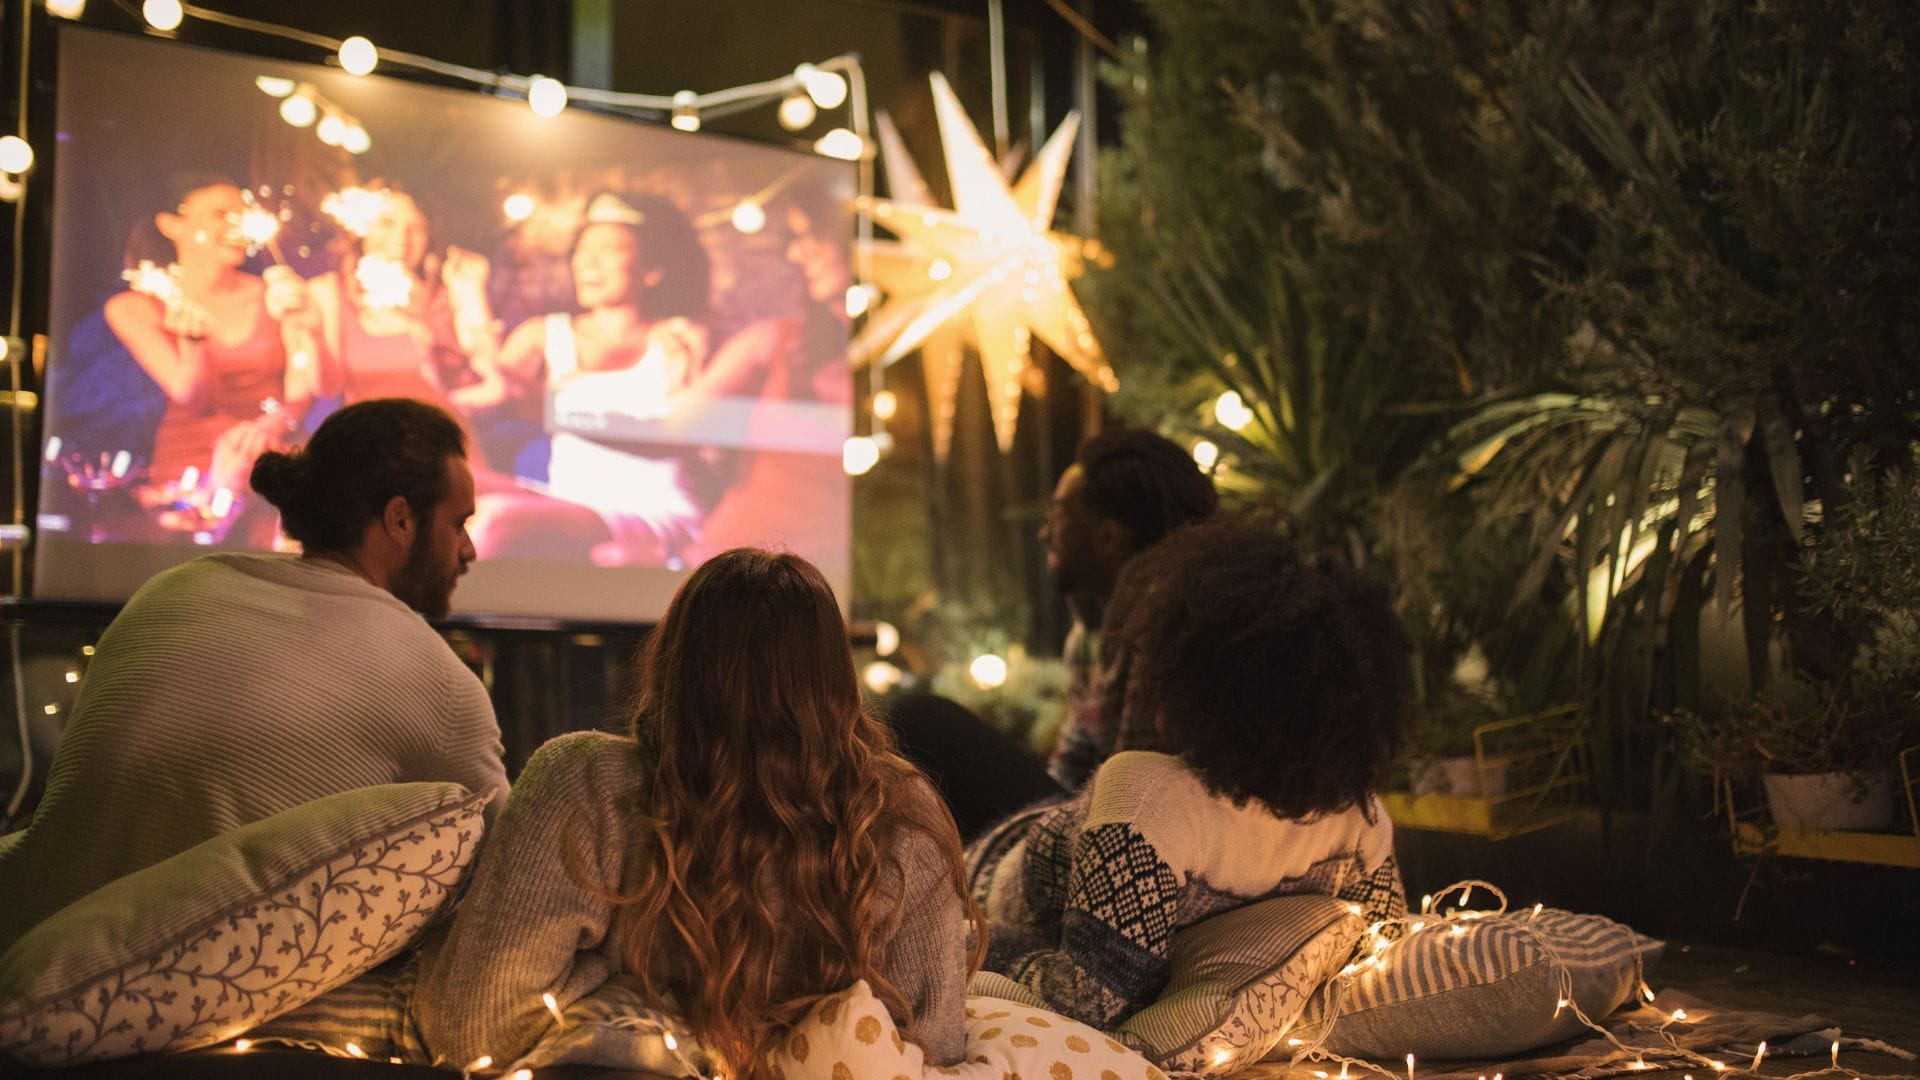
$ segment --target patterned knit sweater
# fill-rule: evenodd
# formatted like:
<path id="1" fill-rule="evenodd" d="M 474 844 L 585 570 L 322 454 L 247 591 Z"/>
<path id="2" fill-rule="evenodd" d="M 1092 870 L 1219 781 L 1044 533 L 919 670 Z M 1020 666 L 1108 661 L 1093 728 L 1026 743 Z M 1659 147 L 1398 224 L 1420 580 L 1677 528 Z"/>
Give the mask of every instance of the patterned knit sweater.
<path id="1" fill-rule="evenodd" d="M 1276 895 L 1314 893 L 1356 901 L 1370 921 L 1404 914 L 1404 892 L 1393 855 L 1391 824 L 1376 800 L 1369 808 L 1306 819 L 1282 819 L 1255 801 L 1240 807 L 1207 791 L 1197 773 L 1174 756 L 1135 750 L 1116 754 L 1101 767 L 1086 790 L 1069 800 L 1026 810 L 974 842 L 967 856 L 973 892 L 992 926 L 986 969 L 1006 974 L 1036 993 L 1055 1011 L 1106 1029 L 1152 1001 L 1167 980 L 1172 934 L 1216 914 Z"/>
<path id="2" fill-rule="evenodd" d="M 414 1005 L 418 1029 L 434 1059 L 464 1063 L 487 1053 L 500 1063 L 516 1060 L 533 1047 L 552 1023 L 540 995 L 552 992 L 562 1010 L 626 971 L 623 944 L 636 929 L 604 897 L 608 891 L 630 892 L 639 850 L 631 809 L 643 778 L 634 742 L 602 733 L 584 732 L 557 737 L 538 750 L 522 772 L 488 841 L 450 931 L 425 947 Z M 965 1051 L 966 928 L 962 901 L 932 837 L 904 828 L 895 844 L 900 873 L 884 878 L 882 890 L 899 898 L 882 918 L 883 973 L 904 997 L 915 1019 L 901 1031 L 921 1046 L 932 1064 L 953 1064 Z M 598 891 L 582 886 L 567 867 L 567 846 L 577 849 L 580 870 L 593 875 Z M 936 803 L 932 787 L 921 780 L 917 797 Z"/>
<path id="3" fill-rule="evenodd" d="M 44 798 L 25 834 L 0 854 L 0 951 L 54 911 L 107 883 L 165 859 L 213 836 L 326 795 L 374 784 L 445 780 L 504 794 L 507 785 L 500 735 L 485 688 L 426 622 L 389 593 L 333 562 L 274 555 L 221 554 L 201 557 L 155 576 L 131 599 L 101 638 L 56 752 Z"/>

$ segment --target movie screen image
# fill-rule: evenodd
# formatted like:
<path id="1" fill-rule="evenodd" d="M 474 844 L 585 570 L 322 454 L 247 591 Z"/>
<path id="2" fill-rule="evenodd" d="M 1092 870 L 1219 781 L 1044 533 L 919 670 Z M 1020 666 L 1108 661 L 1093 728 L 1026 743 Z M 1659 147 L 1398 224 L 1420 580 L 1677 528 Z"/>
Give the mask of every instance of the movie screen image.
<path id="1" fill-rule="evenodd" d="M 522 100 L 63 26 L 59 51 L 50 332 L 34 594 L 48 599 L 122 600 L 155 571 L 212 549 L 297 550 L 245 479 L 261 451 L 297 446 L 334 408 L 371 397 L 410 396 L 445 406 L 466 428 L 479 497 L 470 530 L 480 557 L 454 596 L 455 613 L 562 620 L 650 622 L 694 565 L 742 543 L 789 549 L 815 561 L 844 597 L 849 563 L 849 482 L 839 458 L 853 415 L 846 352 L 853 165 L 811 154 L 572 110 L 542 119 Z"/>

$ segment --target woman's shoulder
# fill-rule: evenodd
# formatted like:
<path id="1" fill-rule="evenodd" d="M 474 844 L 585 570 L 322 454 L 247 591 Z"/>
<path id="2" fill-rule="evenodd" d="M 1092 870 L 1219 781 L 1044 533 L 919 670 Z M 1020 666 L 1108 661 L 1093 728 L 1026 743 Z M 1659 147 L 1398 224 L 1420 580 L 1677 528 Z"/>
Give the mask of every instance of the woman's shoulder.
<path id="1" fill-rule="evenodd" d="M 103 312 L 110 325 L 134 319 L 148 319 L 158 322 L 164 311 L 164 304 L 156 297 L 127 288 L 111 296 L 103 305 Z"/>
<path id="2" fill-rule="evenodd" d="M 622 790 L 639 776 L 639 766 L 635 743 L 629 738 L 598 731 L 580 731 L 561 735 L 549 740 L 536 750 L 515 782 L 515 789 L 570 785 L 576 782 L 587 781 L 603 789 L 611 781 Z"/>
<path id="3" fill-rule="evenodd" d="M 1179 757 L 1155 751 L 1130 750 L 1116 753 L 1103 762 L 1089 782 L 1093 805 L 1156 803 L 1163 802 L 1170 796 L 1206 795 L 1204 783 L 1197 772 Z"/>

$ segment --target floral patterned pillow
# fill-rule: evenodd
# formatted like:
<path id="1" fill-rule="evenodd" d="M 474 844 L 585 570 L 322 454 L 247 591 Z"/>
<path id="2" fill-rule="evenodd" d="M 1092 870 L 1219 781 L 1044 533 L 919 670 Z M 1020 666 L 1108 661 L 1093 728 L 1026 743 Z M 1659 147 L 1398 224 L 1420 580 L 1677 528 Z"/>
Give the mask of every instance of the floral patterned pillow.
<path id="1" fill-rule="evenodd" d="M 1366 926 L 1346 902 L 1322 895 L 1289 895 L 1268 899 L 1211 917 L 1177 933 L 1172 940 L 1170 981 L 1155 1001 L 1122 1021 L 1115 1034 L 1166 1070 L 1221 1076 L 1258 1061 L 1286 1036 L 1326 979 L 1347 961 Z"/>
<path id="2" fill-rule="evenodd" d="M 30 1065 L 62 1065 L 167 1050 L 187 1050 L 224 1041 L 363 973 L 407 946 L 456 891 L 482 837 L 484 808 L 491 797 L 450 783 L 410 783 L 364 788 L 319 799 L 207 841 L 159 864 L 113 882 L 47 918 L 0 956 L 0 1053 Z"/>
<path id="3" fill-rule="evenodd" d="M 1164 1080 L 1166 1075 L 1139 1054 L 1093 1028 L 1054 1013 L 1017 1002 L 990 997 L 968 996 L 966 1056 L 954 1066 L 928 1065 L 920 1047 L 904 1039 L 886 1009 L 863 980 L 817 1003 L 771 1055 L 772 1074 L 780 1080 L 925 1080 L 1002 1080 L 1009 1075 L 1054 1080 Z"/>

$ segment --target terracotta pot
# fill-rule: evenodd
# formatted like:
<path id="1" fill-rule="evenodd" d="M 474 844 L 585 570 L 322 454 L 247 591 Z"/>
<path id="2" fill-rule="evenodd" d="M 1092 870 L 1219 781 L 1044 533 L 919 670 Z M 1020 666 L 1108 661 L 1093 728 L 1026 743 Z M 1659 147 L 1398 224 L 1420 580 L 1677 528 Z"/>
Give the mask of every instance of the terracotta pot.
<path id="1" fill-rule="evenodd" d="M 1480 797 L 1497 798 L 1505 794 L 1506 778 L 1504 765 L 1498 764 L 1488 765 L 1485 777 L 1486 783 L 1483 791 L 1482 776 L 1473 755 L 1436 758 L 1429 762 L 1413 780 L 1412 791 L 1415 796 L 1437 794 L 1476 798 Z"/>
<path id="2" fill-rule="evenodd" d="M 1890 768 L 1867 774 L 1831 773 L 1797 775 L 1765 774 L 1762 779 L 1772 820 L 1777 826 L 1823 830 L 1868 831 L 1889 828 L 1895 819 L 1894 781 Z"/>

